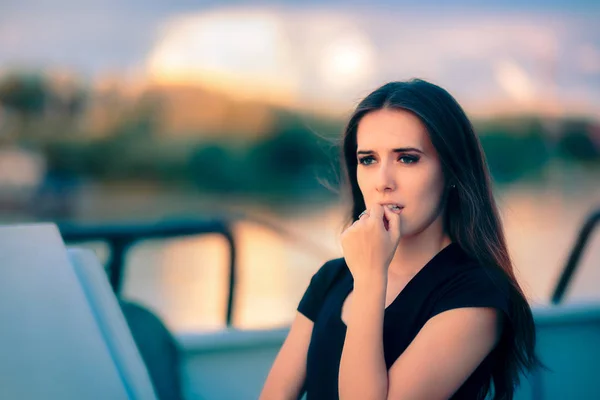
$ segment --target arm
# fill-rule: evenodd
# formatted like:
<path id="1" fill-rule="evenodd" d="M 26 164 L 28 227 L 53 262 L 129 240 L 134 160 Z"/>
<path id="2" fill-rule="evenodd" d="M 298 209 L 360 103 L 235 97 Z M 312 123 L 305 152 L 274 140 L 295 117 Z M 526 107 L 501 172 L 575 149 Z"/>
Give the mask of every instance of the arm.
<path id="1" fill-rule="evenodd" d="M 271 400 L 296 399 L 299 397 L 306 375 L 306 362 L 308 349 L 313 327 L 313 322 L 299 312 L 291 326 L 290 331 L 279 352 L 269 373 L 260 396 L 260 400 Z"/>
<path id="2" fill-rule="evenodd" d="M 464 382 L 495 346 L 500 336 L 501 326 L 495 309 L 487 308 L 462 308 L 446 311 L 430 319 L 404 352 L 387 372 L 382 347 L 382 321 L 377 308 L 368 309 L 366 305 L 351 311 L 355 315 L 362 315 L 364 319 L 360 325 L 357 321 L 349 321 L 347 340 L 344 347 L 340 372 L 340 399 L 392 399 L 396 400 L 417 399 L 448 399 Z M 368 298 L 365 294 L 362 301 Z"/>
<path id="3" fill-rule="evenodd" d="M 448 399 L 464 382 L 491 351 L 499 340 L 502 326 L 497 310 L 490 308 L 477 308 L 471 307 L 454 309 L 440 313 L 429 320 L 401 356 L 397 359 L 388 372 L 389 385 L 387 399 Z"/>
<path id="4" fill-rule="evenodd" d="M 354 290 L 339 372 L 339 395 L 342 400 L 359 399 L 386 399 L 388 384 L 387 369 L 385 364 L 383 344 L 383 325 L 387 284 L 387 271 L 400 239 L 400 217 L 385 207 L 377 206 L 362 216 L 342 234 L 342 245 L 346 262 L 354 278 Z M 383 216 L 387 215 L 388 229 L 383 224 Z"/>
<path id="5" fill-rule="evenodd" d="M 385 399 L 388 384 L 387 370 L 384 359 L 383 338 L 383 323 L 385 307 L 385 299 L 387 283 L 385 277 L 380 279 L 373 279 L 371 284 L 357 282 L 354 291 L 340 366 L 339 379 L 339 391 L 340 399 Z"/>

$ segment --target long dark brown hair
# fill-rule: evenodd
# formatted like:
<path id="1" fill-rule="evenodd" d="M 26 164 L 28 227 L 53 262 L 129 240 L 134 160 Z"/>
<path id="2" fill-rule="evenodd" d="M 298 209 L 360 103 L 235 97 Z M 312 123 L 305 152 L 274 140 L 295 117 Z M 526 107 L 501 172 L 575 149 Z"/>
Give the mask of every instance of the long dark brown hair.
<path id="1" fill-rule="evenodd" d="M 352 115 L 344 132 L 342 148 L 342 166 L 346 173 L 344 178 L 351 193 L 352 204 L 348 222 L 355 221 L 365 208 L 364 200 L 357 181 L 357 128 L 360 121 L 367 113 L 382 109 L 399 109 L 409 111 L 418 117 L 426 127 L 429 137 L 439 156 L 447 186 L 451 183 L 456 186 L 451 190 L 447 190 L 444 220 L 445 228 L 451 239 L 482 266 L 497 268 L 504 272 L 511 283 L 509 296 L 510 314 L 501 339 L 496 350 L 500 362 L 494 367 L 490 380 L 482 391 L 482 397 L 493 387 L 494 399 L 512 399 L 521 374 L 529 372 L 541 365 L 535 354 L 535 327 L 531 310 L 524 294 L 516 279 L 491 186 L 491 182 L 483 149 L 471 123 L 458 102 L 443 88 L 423 80 L 416 79 L 406 82 L 391 82 L 377 89 L 361 101 Z"/>

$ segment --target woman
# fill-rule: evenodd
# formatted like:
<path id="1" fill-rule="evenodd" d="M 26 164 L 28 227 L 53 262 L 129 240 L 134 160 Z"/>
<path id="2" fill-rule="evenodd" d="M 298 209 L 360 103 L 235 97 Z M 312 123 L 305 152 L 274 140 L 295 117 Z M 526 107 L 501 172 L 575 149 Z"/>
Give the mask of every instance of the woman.
<path id="1" fill-rule="evenodd" d="M 298 314 L 266 380 L 260 399 L 297 399 L 305 390 L 309 399 L 481 399 L 490 394 L 496 399 L 511 399 L 520 375 L 539 365 L 534 353 L 535 330 L 530 308 L 515 278 L 494 199 L 482 148 L 466 115 L 454 98 L 442 88 L 421 80 L 388 83 L 367 96 L 358 106 L 346 127 L 343 144 L 343 156 L 352 197 L 351 225 L 341 235 L 343 258 L 326 262 L 313 277 L 298 307 Z"/>

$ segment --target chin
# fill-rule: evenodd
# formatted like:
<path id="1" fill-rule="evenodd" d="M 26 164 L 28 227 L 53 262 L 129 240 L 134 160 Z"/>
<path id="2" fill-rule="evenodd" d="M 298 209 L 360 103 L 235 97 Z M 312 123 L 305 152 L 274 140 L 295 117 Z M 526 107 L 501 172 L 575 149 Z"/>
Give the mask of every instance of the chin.
<path id="1" fill-rule="evenodd" d="M 425 219 L 420 219 L 420 221 L 417 221 L 405 218 L 401 218 L 401 233 L 402 237 L 415 237 L 421 234 L 426 231 L 431 229 L 436 230 L 437 228 L 438 219 L 433 216 Z"/>

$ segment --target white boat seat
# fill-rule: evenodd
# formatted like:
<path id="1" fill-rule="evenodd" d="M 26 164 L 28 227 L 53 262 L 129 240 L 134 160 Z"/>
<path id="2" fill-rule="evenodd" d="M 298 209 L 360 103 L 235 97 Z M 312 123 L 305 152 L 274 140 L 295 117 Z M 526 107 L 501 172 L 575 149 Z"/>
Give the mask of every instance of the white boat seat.
<path id="1" fill-rule="evenodd" d="M 154 400 L 155 396 L 146 370 L 110 287 L 94 255 L 82 250 L 67 250 L 56 227 L 52 224 L 32 224 L 28 225 L 0 227 L 0 392 L 0 398 L 5 399 L 133 399 Z"/>
<path id="2" fill-rule="evenodd" d="M 101 264 L 95 254 L 90 250 L 70 247 L 68 251 L 69 257 L 81 284 L 85 292 L 106 343 L 131 397 L 135 399 L 155 399 L 153 388 L 148 372 L 120 307 Z"/>

